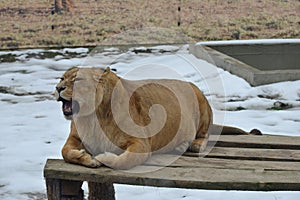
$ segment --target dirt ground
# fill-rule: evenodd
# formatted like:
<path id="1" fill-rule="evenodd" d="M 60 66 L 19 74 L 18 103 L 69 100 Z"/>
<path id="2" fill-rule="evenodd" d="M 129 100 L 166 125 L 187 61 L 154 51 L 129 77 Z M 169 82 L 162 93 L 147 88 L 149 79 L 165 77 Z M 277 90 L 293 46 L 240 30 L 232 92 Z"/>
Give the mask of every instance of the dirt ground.
<path id="1" fill-rule="evenodd" d="M 102 44 L 161 43 L 182 43 L 190 40 L 197 41 L 243 39 L 278 38 L 300 38 L 300 0 L 161 0 L 157 1 L 143 0 L 77 0 L 73 12 L 66 12 L 59 14 L 54 14 L 54 0 L 12 0 L 10 1 L 0 1 L 0 49 L 15 48 L 69 46 L 90 46 Z"/>

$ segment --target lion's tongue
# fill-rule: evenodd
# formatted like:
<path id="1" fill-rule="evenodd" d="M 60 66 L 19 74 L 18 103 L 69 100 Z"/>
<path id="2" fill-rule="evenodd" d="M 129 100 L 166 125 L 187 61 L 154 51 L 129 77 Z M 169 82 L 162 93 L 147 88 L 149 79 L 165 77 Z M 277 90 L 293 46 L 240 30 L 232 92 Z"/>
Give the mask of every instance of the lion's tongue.
<path id="1" fill-rule="evenodd" d="M 70 115 L 71 113 L 72 115 L 72 101 L 66 101 L 64 102 L 63 103 L 63 107 L 62 107 L 64 114 Z"/>

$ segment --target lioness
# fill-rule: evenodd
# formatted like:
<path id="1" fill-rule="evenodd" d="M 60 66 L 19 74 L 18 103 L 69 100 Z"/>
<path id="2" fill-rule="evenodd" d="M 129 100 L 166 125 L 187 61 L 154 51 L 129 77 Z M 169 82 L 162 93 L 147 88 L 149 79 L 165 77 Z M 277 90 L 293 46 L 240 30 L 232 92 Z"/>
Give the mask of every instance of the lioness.
<path id="1" fill-rule="evenodd" d="M 143 163 L 154 153 L 161 153 L 173 151 L 183 152 L 189 149 L 196 152 L 202 152 L 206 147 L 209 133 L 218 126 L 212 125 L 213 118 L 211 108 L 206 98 L 194 84 L 178 80 L 156 80 L 130 81 L 119 77 L 108 68 L 104 71 L 96 68 L 81 68 L 73 67 L 65 72 L 56 88 L 55 94 L 57 101 L 63 101 L 62 110 L 65 117 L 71 121 L 71 131 L 62 151 L 63 158 L 67 162 L 79 164 L 89 167 L 97 167 L 103 164 L 116 169 L 129 169 Z M 240 129 L 225 127 L 224 132 L 229 131 L 242 134 L 248 134 Z"/>

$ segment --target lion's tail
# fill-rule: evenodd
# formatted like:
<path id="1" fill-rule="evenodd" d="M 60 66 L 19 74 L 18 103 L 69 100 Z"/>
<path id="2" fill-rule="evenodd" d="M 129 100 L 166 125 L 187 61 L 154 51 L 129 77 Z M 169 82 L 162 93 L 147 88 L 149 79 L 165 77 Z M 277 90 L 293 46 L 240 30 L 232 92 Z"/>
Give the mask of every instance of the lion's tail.
<path id="1" fill-rule="evenodd" d="M 212 134 L 216 134 L 221 132 L 221 135 L 262 135 L 261 131 L 257 129 L 253 129 L 249 132 L 247 132 L 241 129 L 234 127 L 228 126 L 224 126 L 213 124 L 210 128 L 210 133 Z"/>

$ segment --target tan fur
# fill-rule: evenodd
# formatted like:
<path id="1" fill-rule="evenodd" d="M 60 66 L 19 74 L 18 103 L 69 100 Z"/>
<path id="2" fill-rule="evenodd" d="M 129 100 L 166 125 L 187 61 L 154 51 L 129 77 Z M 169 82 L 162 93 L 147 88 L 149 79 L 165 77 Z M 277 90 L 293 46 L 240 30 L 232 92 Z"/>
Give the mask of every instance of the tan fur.
<path id="1" fill-rule="evenodd" d="M 123 79 L 119 77 L 108 69 L 104 73 L 99 69 L 87 69 L 71 68 L 64 74 L 61 82 L 57 86 L 56 97 L 59 101 L 60 97 L 67 100 L 77 100 L 80 106 L 80 111 L 67 119 L 71 119 L 71 132 L 62 150 L 63 157 L 67 162 L 79 164 L 90 167 L 97 167 L 103 164 L 110 167 L 118 169 L 128 169 L 141 164 L 147 160 L 152 153 L 162 153 L 172 151 L 185 151 L 189 146 L 192 151 L 200 152 L 204 150 L 207 144 L 209 128 L 212 124 L 212 110 L 206 98 L 196 86 L 191 83 L 175 80 L 157 80 L 131 81 Z M 189 91 L 184 91 L 183 95 L 176 96 L 176 93 L 181 90 L 191 90 Z M 128 113 L 122 109 L 128 105 Z M 151 130 L 157 130 L 153 136 Z M 161 105 L 156 107 L 152 105 Z M 163 126 L 159 128 L 162 122 Z M 76 79 L 79 79 L 78 84 Z"/>

